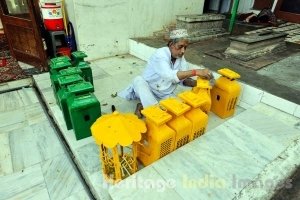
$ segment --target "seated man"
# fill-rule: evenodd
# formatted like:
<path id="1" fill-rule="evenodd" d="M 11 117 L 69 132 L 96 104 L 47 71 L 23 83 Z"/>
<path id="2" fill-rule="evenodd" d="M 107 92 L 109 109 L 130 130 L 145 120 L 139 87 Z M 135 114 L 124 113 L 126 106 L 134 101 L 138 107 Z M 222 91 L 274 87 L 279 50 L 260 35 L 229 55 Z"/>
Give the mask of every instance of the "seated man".
<path id="1" fill-rule="evenodd" d="M 142 117 L 141 110 L 145 107 L 157 104 L 161 100 L 175 95 L 173 93 L 176 88 L 178 83 L 182 82 L 183 85 L 192 87 L 196 86 L 196 81 L 189 77 L 198 76 L 208 79 L 212 79 L 212 73 L 207 69 L 198 69 L 188 70 L 187 62 L 184 57 L 184 54 L 188 45 L 187 32 L 185 29 L 179 29 L 170 32 L 170 38 L 167 47 L 163 47 L 156 50 L 156 51 L 150 58 L 142 75 L 135 77 L 131 85 L 121 92 L 120 91 L 119 96 L 128 99 L 126 100 L 140 99 L 141 103 L 138 102 L 135 113 L 140 119 Z"/>

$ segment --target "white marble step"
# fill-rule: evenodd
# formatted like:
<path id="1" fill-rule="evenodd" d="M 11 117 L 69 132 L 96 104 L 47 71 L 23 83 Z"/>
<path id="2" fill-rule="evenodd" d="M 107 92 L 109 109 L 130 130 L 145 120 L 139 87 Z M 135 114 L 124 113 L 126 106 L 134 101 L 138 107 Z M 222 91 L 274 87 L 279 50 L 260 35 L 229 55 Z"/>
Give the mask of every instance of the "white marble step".
<path id="1" fill-rule="evenodd" d="M 158 195 L 163 200 L 171 196 L 176 199 L 192 199 L 196 197 L 199 199 L 232 199 L 252 180 L 271 162 L 275 159 L 296 139 L 300 137 L 300 132 L 299 127 L 295 125 L 299 122 L 299 118 L 292 117 L 282 112 L 263 104 L 258 105 L 245 111 L 208 132 L 203 136 L 179 149 L 156 162 L 150 166 L 143 169 L 134 175 L 122 181 L 118 184 L 110 188 L 109 193 L 113 199 L 123 199 L 130 196 L 133 199 L 139 199 L 142 195 L 144 199 L 152 199 Z M 277 113 L 278 117 L 270 116 L 272 112 Z M 290 119 L 283 122 L 286 117 Z M 155 176 L 149 176 L 152 172 Z M 161 192 L 165 190 L 168 192 Z"/>

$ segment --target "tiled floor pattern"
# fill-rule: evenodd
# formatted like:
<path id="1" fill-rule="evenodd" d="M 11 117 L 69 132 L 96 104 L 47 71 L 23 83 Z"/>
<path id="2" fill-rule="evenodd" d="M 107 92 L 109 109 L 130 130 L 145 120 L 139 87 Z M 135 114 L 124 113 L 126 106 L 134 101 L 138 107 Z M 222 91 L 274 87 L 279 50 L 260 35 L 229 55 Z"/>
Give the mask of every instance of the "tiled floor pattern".
<path id="1" fill-rule="evenodd" d="M 89 198 L 80 180 L 55 131 L 45 113 L 33 88 L 25 88 L 0 94 L 0 182 L 0 199 L 54 199 L 75 199 L 79 196 L 83 199 L 89 199 Z"/>

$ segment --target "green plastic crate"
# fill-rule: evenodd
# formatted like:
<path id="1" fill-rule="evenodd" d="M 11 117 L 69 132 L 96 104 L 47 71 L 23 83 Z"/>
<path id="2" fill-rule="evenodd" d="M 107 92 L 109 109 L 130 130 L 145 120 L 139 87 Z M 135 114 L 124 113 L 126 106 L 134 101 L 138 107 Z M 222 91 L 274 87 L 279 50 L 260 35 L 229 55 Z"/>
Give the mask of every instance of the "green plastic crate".
<path id="1" fill-rule="evenodd" d="M 68 106 L 71 120 L 74 132 L 77 140 L 78 140 L 91 136 L 91 132 L 90 128 L 93 123 L 101 116 L 101 112 L 100 103 L 94 94 L 90 93 L 90 94 L 72 97 L 68 99 Z"/>
<path id="2" fill-rule="evenodd" d="M 62 61 L 58 62 L 55 63 L 51 64 L 50 65 L 50 75 L 57 74 L 59 73 L 59 71 L 67 68 L 72 67 L 72 65 L 70 61 Z"/>
<path id="3" fill-rule="evenodd" d="M 82 75 L 85 81 L 87 81 L 91 83 L 92 85 L 93 83 L 93 79 L 92 70 L 90 66 L 87 62 L 80 62 L 77 66 L 78 68 L 82 70 Z"/>
<path id="4" fill-rule="evenodd" d="M 82 51 L 74 51 L 76 52 L 72 52 L 71 55 L 73 62 L 74 66 L 78 66 L 79 63 L 85 60 L 83 59 L 87 57 L 87 55 Z"/>
<path id="5" fill-rule="evenodd" d="M 73 94 L 75 95 L 79 95 L 83 94 L 90 93 L 94 92 L 94 86 L 89 82 L 84 81 L 82 82 L 70 85 L 67 86 L 68 91 Z"/>

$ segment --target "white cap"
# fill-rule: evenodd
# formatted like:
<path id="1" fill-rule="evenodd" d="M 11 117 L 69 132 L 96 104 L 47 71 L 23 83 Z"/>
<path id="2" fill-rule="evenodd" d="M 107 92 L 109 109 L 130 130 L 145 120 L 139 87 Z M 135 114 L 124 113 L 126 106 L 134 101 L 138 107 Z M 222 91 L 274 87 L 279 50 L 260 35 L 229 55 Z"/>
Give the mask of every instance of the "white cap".
<path id="1" fill-rule="evenodd" d="M 188 34 L 186 29 L 175 29 L 177 30 L 172 30 L 170 33 L 170 39 L 176 39 L 186 37 L 188 37 Z"/>

